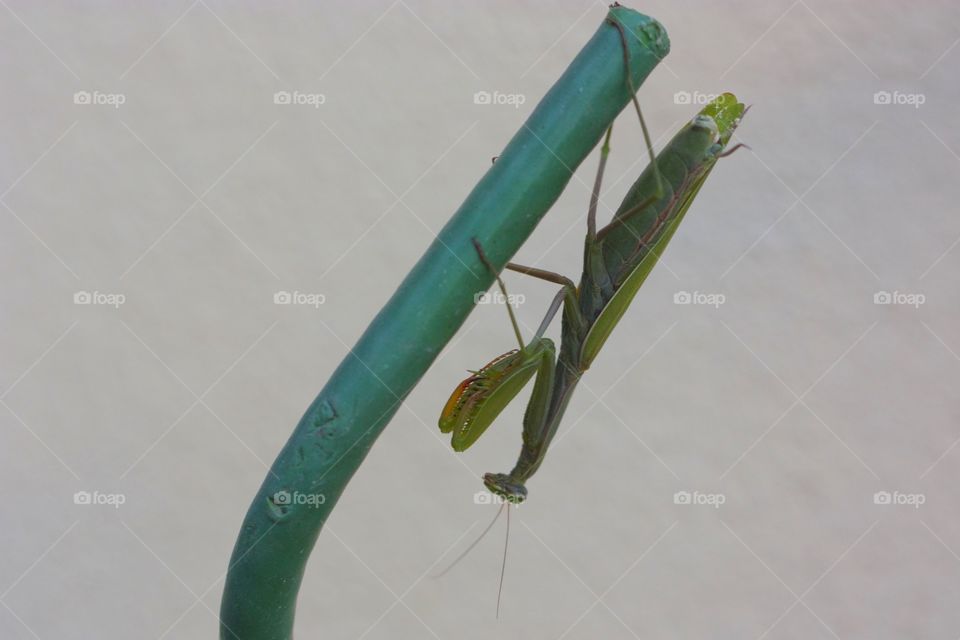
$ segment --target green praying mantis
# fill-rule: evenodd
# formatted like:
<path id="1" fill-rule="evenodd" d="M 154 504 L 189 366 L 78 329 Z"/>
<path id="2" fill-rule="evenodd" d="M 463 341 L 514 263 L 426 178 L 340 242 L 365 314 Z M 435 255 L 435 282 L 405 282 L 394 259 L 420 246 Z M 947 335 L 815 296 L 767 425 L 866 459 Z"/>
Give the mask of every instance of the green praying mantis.
<path id="1" fill-rule="evenodd" d="M 609 224 L 597 230 L 596 218 L 601 183 L 610 147 L 611 127 L 605 137 L 588 211 L 582 275 L 578 286 L 563 275 L 511 262 L 505 268 L 561 285 L 560 289 L 531 341 L 525 343 L 510 304 L 506 305 L 519 347 L 495 358 L 456 387 L 442 411 L 438 424 L 442 433 L 451 433 L 452 448 L 459 453 L 470 447 L 535 375 L 534 387 L 523 418 L 522 449 L 514 468 L 508 473 L 486 473 L 482 479 L 488 490 L 512 504 L 523 502 L 527 496 L 526 482 L 538 470 L 558 429 L 573 392 L 583 373 L 587 371 L 657 262 L 718 159 L 727 156 L 742 145 L 726 148 L 746 109 L 733 94 L 724 93 L 708 104 L 674 136 L 656 158 L 637 100 L 633 99 L 652 161 L 631 188 Z M 544 333 L 562 305 L 561 350 Z M 479 243 L 473 242 L 482 262 L 492 271 L 506 298 L 506 287 L 486 257 Z"/>
<path id="2" fill-rule="evenodd" d="M 509 262 L 505 268 L 561 285 L 531 341 L 524 342 L 502 278 L 487 258 L 480 243 L 474 239 L 474 247 L 482 263 L 492 272 L 503 295 L 518 347 L 497 357 L 457 385 L 441 412 L 438 425 L 442 433 L 451 435 L 452 448 L 459 453 L 473 445 L 534 376 L 534 386 L 523 417 L 522 444 L 517 463 L 509 473 L 487 473 L 482 477 L 486 488 L 509 504 L 519 504 L 527 499 L 526 483 L 539 469 L 556 434 L 577 383 L 592 363 L 658 261 L 716 162 L 744 145 L 727 146 L 747 109 L 732 93 L 721 94 L 709 103 L 671 139 L 659 155 L 655 155 L 632 82 L 623 27 L 614 21 L 624 45 L 624 63 L 632 102 L 639 118 L 650 162 L 630 189 L 609 223 L 598 230 L 596 221 L 602 181 L 610 148 L 612 126 L 606 131 L 588 209 L 582 273 L 579 285 L 561 274 Z M 563 311 L 560 349 L 544 334 L 561 307 Z M 478 538 L 439 575 L 451 570 L 488 532 L 502 512 L 504 506 Z M 497 605 L 498 618 L 507 550 L 505 543 Z M 507 542 L 509 538 L 509 512 L 507 508 Z"/>

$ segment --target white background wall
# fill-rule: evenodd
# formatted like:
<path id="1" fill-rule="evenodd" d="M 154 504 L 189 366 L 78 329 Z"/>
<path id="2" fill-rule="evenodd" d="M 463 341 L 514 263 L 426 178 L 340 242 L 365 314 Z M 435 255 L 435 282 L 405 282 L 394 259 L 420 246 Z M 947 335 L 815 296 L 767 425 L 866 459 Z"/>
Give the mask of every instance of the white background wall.
<path id="1" fill-rule="evenodd" d="M 297 629 L 301 638 L 954 638 L 960 635 L 960 518 L 956 498 L 960 400 L 960 247 L 960 132 L 957 127 L 960 8 L 954 3 L 648 2 L 636 7 L 665 24 L 674 50 L 639 93 L 654 135 L 663 141 L 697 110 L 673 97 L 731 90 L 753 106 L 738 135 L 753 148 L 721 161 L 657 270 L 582 384 L 546 463 L 530 484 L 530 501 L 514 512 L 501 621 L 494 620 L 503 523 L 450 575 L 430 578 L 491 519 L 497 507 L 473 504 L 483 471 L 509 471 L 519 449 L 520 402 L 467 454 L 454 456 L 434 422 L 455 381 L 513 344 L 502 307 L 478 308 L 381 437 L 320 536 L 301 593 Z M 268 466 L 315 394 L 439 229 L 605 16 L 601 3 L 303 2 L 38 3 L 5 0 L 0 11 L 0 136 L 2 331 L 0 634 L 3 638 L 215 638 L 223 574 L 243 515 Z M 594 157 L 590 158 L 516 260 L 577 276 Z M 603 209 L 608 216 L 645 163 L 639 128 L 627 112 L 617 122 Z M 535 327 L 555 288 L 510 274 L 524 324 Z M 320 308 L 273 305 L 279 290 L 324 294 Z M 724 494 L 721 508 L 673 504 L 678 491 Z M 521 107 L 473 104 L 477 90 L 525 95 Z M 277 90 L 324 95 L 322 107 L 273 104 Z M 73 304 L 77 291 L 124 294 L 122 307 Z M 73 504 L 77 491 L 124 494 L 122 507 Z M 724 294 L 721 308 L 672 303 L 679 291 Z M 873 504 L 877 491 L 923 494 L 921 507 Z M 924 294 L 923 306 L 873 304 L 877 291 Z M 73 104 L 77 91 L 124 94 L 122 106 Z M 874 104 L 877 91 L 924 95 L 924 105 Z"/>

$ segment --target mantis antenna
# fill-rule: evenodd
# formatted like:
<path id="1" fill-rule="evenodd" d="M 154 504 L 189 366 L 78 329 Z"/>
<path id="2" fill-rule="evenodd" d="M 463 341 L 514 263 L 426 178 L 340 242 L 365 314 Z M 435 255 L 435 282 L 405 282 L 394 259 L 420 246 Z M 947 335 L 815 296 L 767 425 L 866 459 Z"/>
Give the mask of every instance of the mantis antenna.
<path id="1" fill-rule="evenodd" d="M 507 522 L 501 573 L 498 591 L 496 616 L 499 620 L 500 606 L 504 580 L 508 546 L 510 529 L 510 511 L 509 504 L 505 503 L 507 510 Z"/>
<path id="2" fill-rule="evenodd" d="M 433 576 L 434 580 L 443 577 L 464 559 L 489 532 L 496 523 L 506 507 L 507 510 L 507 523 L 501 572 L 498 591 L 496 615 L 497 619 L 499 618 L 501 599 L 504 581 L 506 563 L 510 529 L 510 518 L 509 503 L 504 501 L 494 517 L 488 525 L 470 545 L 462 552 L 441 572 Z"/>
<path id="3" fill-rule="evenodd" d="M 441 572 L 433 576 L 435 578 L 439 578 L 445 575 L 451 570 L 464 558 L 471 552 L 474 548 L 487 534 L 497 521 L 502 513 L 507 503 L 504 502 L 493 519 L 478 537 Z"/>

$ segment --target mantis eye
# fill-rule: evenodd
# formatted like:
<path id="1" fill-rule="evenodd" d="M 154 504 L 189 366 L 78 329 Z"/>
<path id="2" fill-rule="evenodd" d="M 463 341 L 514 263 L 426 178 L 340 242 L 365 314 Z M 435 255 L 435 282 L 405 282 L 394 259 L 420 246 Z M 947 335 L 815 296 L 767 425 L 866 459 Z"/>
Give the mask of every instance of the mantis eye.
<path id="1" fill-rule="evenodd" d="M 698 114 L 692 119 L 690 123 L 693 130 L 708 133 L 713 136 L 713 142 L 719 141 L 720 137 L 719 130 L 715 121 L 712 117 L 702 114 Z"/>

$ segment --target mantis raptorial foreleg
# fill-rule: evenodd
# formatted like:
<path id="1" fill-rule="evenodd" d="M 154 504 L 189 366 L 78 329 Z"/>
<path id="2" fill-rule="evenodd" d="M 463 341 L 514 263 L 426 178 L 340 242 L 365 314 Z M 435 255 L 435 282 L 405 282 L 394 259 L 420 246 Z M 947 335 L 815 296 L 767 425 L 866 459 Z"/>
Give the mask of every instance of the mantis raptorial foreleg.
<path id="1" fill-rule="evenodd" d="M 455 450 L 462 451 L 474 443 L 506 406 L 536 373 L 537 378 L 531 402 L 544 403 L 549 397 L 549 388 L 544 386 L 544 380 L 551 380 L 556 363 L 556 353 L 554 343 L 542 335 L 560 305 L 551 305 L 551 309 L 538 331 L 528 343 L 524 342 L 512 308 L 507 302 L 507 310 L 520 347 L 496 358 L 464 381 L 456 388 L 445 406 L 440 419 L 440 428 L 443 433 L 452 433 L 452 445 Z M 474 245 L 481 262 L 494 274 L 506 300 L 509 300 L 504 283 L 487 258 L 480 243 L 474 240 Z"/>

